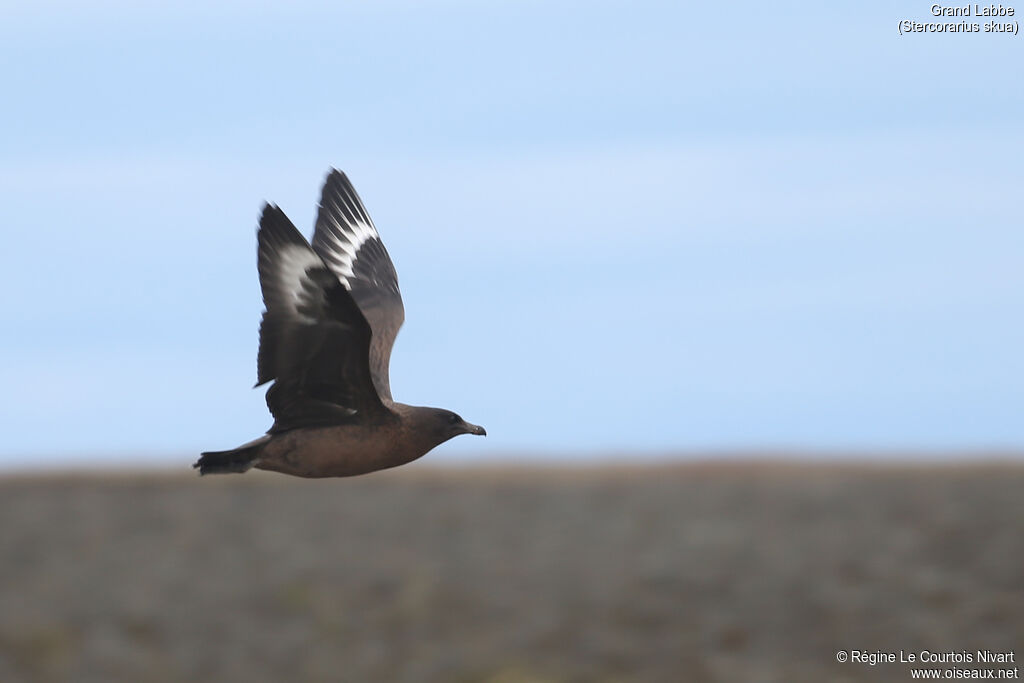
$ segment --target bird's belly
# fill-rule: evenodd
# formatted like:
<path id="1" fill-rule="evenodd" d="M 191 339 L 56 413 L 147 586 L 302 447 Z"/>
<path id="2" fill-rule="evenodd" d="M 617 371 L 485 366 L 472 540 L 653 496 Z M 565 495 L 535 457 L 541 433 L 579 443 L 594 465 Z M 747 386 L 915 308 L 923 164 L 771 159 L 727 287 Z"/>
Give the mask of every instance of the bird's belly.
<path id="1" fill-rule="evenodd" d="M 298 429 L 274 436 L 264 449 L 255 464 L 256 468 L 307 478 L 341 477 L 354 476 L 400 465 L 420 457 L 424 453 L 411 453 L 399 444 L 389 441 L 383 441 L 379 430 L 358 426 L 329 427 Z"/>

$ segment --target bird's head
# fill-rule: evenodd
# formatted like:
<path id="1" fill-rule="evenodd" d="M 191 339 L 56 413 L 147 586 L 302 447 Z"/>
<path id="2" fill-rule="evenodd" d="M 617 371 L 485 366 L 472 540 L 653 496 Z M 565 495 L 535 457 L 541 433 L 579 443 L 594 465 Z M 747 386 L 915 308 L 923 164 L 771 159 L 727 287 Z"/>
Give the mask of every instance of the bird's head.
<path id="1" fill-rule="evenodd" d="M 462 417 L 451 411 L 443 409 L 431 408 L 424 414 L 425 427 L 434 437 L 438 445 L 458 435 L 467 434 L 486 436 L 486 431 L 483 427 L 466 422 Z"/>

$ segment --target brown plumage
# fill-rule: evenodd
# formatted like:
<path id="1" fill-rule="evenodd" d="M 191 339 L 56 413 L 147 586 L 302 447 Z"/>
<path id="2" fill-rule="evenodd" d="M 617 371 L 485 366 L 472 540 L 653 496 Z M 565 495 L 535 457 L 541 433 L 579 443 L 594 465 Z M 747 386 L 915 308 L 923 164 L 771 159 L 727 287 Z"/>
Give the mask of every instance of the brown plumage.
<path id="1" fill-rule="evenodd" d="M 400 465 L 419 458 L 438 445 L 459 434 L 486 434 L 485 430 L 444 409 L 409 406 L 392 400 L 389 376 L 390 351 L 404 319 L 404 309 L 394 266 L 363 204 L 345 174 L 333 169 L 325 181 L 312 246 L 277 206 L 265 204 L 258 233 L 258 268 L 265 309 L 261 323 L 256 386 L 273 381 L 265 398 L 276 421 L 266 435 L 230 451 L 205 452 L 194 465 L 202 474 L 246 471 L 252 467 L 305 477 L 353 476 Z"/>

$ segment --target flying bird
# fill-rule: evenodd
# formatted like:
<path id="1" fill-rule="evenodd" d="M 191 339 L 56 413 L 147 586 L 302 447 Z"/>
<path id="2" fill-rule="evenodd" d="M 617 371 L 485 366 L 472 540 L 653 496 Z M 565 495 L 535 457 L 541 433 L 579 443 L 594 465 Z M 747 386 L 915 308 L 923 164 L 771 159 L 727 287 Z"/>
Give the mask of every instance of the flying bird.
<path id="1" fill-rule="evenodd" d="M 394 265 L 355 189 L 344 173 L 332 168 L 324 185 L 311 245 L 278 206 L 265 203 L 258 230 L 258 270 L 265 310 L 259 332 L 256 387 L 272 382 L 265 395 L 274 422 L 267 434 L 230 451 L 204 452 L 194 466 L 201 474 L 243 472 L 253 467 L 308 478 L 353 476 L 404 464 L 421 457 L 445 441 L 462 434 L 486 435 L 485 430 L 444 409 L 406 405 L 392 400 L 389 378 L 389 361 L 394 340 L 404 320 L 404 308 Z"/>

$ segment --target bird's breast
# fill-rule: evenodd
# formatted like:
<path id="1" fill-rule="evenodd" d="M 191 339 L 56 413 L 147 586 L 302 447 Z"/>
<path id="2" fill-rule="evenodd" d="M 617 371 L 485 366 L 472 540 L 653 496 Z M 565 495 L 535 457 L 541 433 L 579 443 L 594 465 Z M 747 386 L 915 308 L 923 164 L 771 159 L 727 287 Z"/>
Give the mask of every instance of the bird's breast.
<path id="1" fill-rule="evenodd" d="M 407 438 L 405 432 L 390 425 L 345 425 L 339 426 L 294 429 L 274 436 L 264 449 L 255 466 L 259 469 L 269 470 L 302 477 L 313 478 L 354 476 L 398 466 L 419 458 L 427 452 Z"/>

